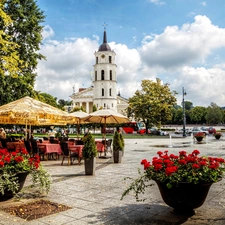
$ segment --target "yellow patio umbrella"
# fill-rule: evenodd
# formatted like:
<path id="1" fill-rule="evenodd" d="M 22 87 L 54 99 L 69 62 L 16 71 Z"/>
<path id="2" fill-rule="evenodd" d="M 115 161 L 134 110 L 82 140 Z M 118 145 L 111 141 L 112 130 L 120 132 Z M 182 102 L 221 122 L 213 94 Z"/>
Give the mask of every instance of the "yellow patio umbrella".
<path id="1" fill-rule="evenodd" d="M 81 119 L 85 122 L 99 123 L 104 124 L 104 132 L 105 146 L 105 150 L 106 148 L 106 124 L 110 124 L 117 123 L 115 124 L 122 123 L 126 123 L 131 121 L 125 116 L 117 112 L 110 109 L 101 109 L 103 110 L 99 110 L 92 113 L 88 116 L 84 118 Z"/>
<path id="2" fill-rule="evenodd" d="M 89 122 L 84 122 L 83 119 L 84 118 L 88 116 L 89 116 L 89 114 L 81 110 L 77 111 L 69 114 L 71 115 L 69 116 L 75 116 L 75 118 L 79 118 L 77 120 L 77 137 L 79 137 L 80 131 L 80 124 L 84 123 L 88 123 Z"/>
<path id="3" fill-rule="evenodd" d="M 69 122 L 76 122 L 78 118 L 70 116 L 69 113 L 68 113 L 57 108 L 37 100 L 27 96 L 22 98 L 4 105 L 0 106 L 0 124 L 22 124 L 27 126 L 27 124 L 32 125 L 65 125 Z"/>

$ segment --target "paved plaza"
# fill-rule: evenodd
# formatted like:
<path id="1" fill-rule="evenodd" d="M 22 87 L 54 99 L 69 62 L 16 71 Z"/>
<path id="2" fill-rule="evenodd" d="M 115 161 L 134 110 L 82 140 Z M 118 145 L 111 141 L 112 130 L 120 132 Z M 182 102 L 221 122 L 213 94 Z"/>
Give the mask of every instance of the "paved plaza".
<path id="1" fill-rule="evenodd" d="M 0 224 L 5 225 L 20 224 L 45 225 L 49 224 L 86 225 L 90 224 L 125 225 L 176 225 L 180 224 L 191 225 L 203 225 L 207 224 L 214 225 L 225 225 L 225 181 L 223 180 L 211 186 L 209 193 L 205 202 L 201 207 L 196 209 L 196 214 L 191 217 L 180 216 L 173 213 L 171 208 L 166 205 L 163 201 L 156 185 L 148 188 L 144 195 L 147 199 L 143 202 L 136 202 L 134 196 L 126 196 L 122 201 L 120 200 L 122 193 L 128 185 L 130 181 L 123 181 L 126 176 L 134 177 L 138 176 L 137 168 L 142 168 L 140 161 L 145 158 L 150 160 L 160 150 L 168 150 L 172 153 L 176 153 L 181 150 L 185 150 L 189 152 L 195 149 L 199 149 L 202 155 L 208 155 L 225 157 L 225 136 L 218 140 L 211 136 L 207 137 L 202 144 L 197 144 L 191 136 L 184 138 L 173 138 L 125 139 L 125 152 L 121 164 L 114 164 L 112 158 L 106 159 L 97 158 L 97 166 L 95 176 L 84 176 L 84 164 L 67 166 L 66 160 L 61 167 L 61 161 L 42 161 L 46 169 L 51 173 L 53 181 L 50 193 L 44 199 L 72 207 L 72 209 L 31 221 L 27 221 L 0 211 Z M 0 206 L 10 204 L 6 202 L 0 202 Z"/>

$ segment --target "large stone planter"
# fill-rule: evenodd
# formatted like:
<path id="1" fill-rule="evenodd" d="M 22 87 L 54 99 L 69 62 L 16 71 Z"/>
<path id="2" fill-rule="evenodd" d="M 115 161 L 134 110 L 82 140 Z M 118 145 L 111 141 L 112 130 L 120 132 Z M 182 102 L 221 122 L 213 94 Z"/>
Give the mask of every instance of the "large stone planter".
<path id="1" fill-rule="evenodd" d="M 84 159 L 85 169 L 85 174 L 88 175 L 95 175 L 96 160 L 96 157 L 92 157 L 91 159 Z"/>
<path id="2" fill-rule="evenodd" d="M 190 216 L 195 214 L 194 209 L 200 207 L 204 202 L 207 196 L 208 192 L 210 188 L 213 183 L 191 184 L 193 183 L 182 182 L 175 186 L 169 189 L 166 185 L 160 182 L 156 181 L 157 184 L 161 194 L 162 198 L 167 205 L 173 208 L 174 208 L 174 212 L 178 214 L 182 214 Z"/>
<path id="3" fill-rule="evenodd" d="M 197 141 L 197 142 L 201 142 L 203 139 L 203 137 L 195 137 Z"/>
<path id="4" fill-rule="evenodd" d="M 221 136 L 219 135 L 215 135 L 216 140 L 217 139 L 220 139 Z"/>
<path id="5" fill-rule="evenodd" d="M 19 187 L 17 191 L 15 192 L 17 193 L 21 191 L 23 187 L 26 180 L 26 178 L 29 173 L 30 172 L 21 172 L 16 175 L 16 176 L 18 180 Z M 6 189 L 3 196 L 0 192 L 0 201 L 4 201 L 12 198 L 16 195 L 12 193 L 14 192 L 7 190 Z"/>
<path id="6" fill-rule="evenodd" d="M 114 163 L 121 163 L 123 154 L 123 151 L 121 150 L 113 150 L 113 155 Z"/>

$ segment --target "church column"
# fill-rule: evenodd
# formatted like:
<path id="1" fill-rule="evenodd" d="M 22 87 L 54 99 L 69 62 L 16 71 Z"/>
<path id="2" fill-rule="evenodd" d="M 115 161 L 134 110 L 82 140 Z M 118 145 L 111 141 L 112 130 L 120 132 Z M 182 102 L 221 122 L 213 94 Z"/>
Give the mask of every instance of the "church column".
<path id="1" fill-rule="evenodd" d="M 86 112 L 89 113 L 89 102 L 86 102 Z"/>

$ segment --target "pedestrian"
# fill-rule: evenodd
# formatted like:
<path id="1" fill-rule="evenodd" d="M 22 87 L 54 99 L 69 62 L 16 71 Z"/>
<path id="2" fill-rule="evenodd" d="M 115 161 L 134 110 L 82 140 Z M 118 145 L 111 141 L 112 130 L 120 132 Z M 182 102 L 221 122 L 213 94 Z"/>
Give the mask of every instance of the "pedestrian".
<path id="1" fill-rule="evenodd" d="M 2 139 L 6 139 L 6 133 L 3 128 L 0 128 L 0 138 Z"/>

